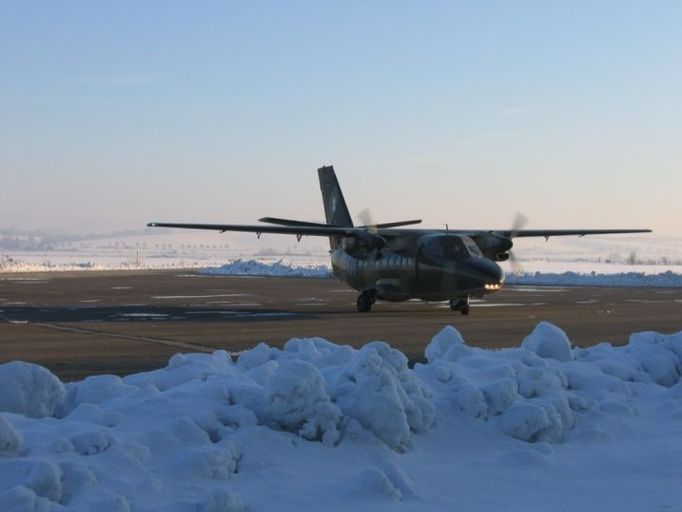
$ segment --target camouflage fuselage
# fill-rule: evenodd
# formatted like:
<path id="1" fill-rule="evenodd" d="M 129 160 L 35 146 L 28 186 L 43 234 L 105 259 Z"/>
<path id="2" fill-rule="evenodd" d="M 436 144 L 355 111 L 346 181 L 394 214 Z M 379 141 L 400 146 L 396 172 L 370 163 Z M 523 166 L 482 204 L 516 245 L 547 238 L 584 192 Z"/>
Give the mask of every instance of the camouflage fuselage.
<path id="1" fill-rule="evenodd" d="M 333 271 L 336 276 L 358 291 L 373 290 L 379 300 L 400 301 L 416 298 L 424 300 L 445 300 L 468 296 L 479 296 L 499 290 L 504 279 L 503 272 L 499 266 L 484 256 L 465 253 L 459 256 L 437 254 L 429 250 L 429 244 L 446 238 L 441 232 L 418 237 L 402 236 L 392 240 L 399 243 L 399 247 L 389 239 L 387 247 L 380 251 L 364 251 L 360 248 L 345 247 L 340 243 L 330 252 Z"/>

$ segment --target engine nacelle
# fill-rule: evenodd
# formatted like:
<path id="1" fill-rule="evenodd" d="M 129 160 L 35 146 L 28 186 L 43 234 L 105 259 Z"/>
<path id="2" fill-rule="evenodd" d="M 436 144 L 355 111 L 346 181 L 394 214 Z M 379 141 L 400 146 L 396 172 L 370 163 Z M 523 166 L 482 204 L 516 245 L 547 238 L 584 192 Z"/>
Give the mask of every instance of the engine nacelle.
<path id="1" fill-rule="evenodd" d="M 505 261 L 509 259 L 509 255 L 508 251 L 512 248 L 513 244 L 512 240 L 496 232 L 486 232 L 477 234 L 471 237 L 476 243 L 485 256 L 495 261 Z"/>
<path id="2" fill-rule="evenodd" d="M 342 246 L 344 250 L 351 251 L 362 248 L 368 250 L 382 250 L 386 245 L 386 240 L 381 236 L 364 231 L 357 231 L 354 236 L 347 236 L 342 238 Z"/>

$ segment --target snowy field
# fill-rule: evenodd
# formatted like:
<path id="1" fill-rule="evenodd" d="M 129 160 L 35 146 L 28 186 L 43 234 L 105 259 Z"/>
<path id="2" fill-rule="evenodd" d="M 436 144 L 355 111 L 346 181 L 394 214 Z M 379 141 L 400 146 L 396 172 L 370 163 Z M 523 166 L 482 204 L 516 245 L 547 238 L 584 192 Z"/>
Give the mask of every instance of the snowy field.
<path id="1" fill-rule="evenodd" d="M 282 350 L 262 344 L 232 360 L 226 352 L 175 355 L 164 369 L 124 377 L 94 376 L 78 382 L 63 383 L 43 367 L 17 361 L 0 365 L 0 511 L 218 511 L 321 510 L 490 511 L 627 511 L 682 510 L 682 381 L 682 331 L 676 334 L 636 333 L 623 348 L 603 343 L 587 349 L 573 348 L 563 331 L 544 321 L 516 348 L 493 351 L 469 347 L 453 327 L 445 327 L 425 348 L 426 363 L 409 370 L 405 356 L 385 343 L 375 341 L 357 350 L 318 338 L 289 340 Z"/>
<path id="2" fill-rule="evenodd" d="M 50 250 L 4 250 L 0 258 L 0 272 L 9 273 L 43 271 L 91 270 L 198 269 L 210 274 L 326 277 L 330 274 L 327 241 L 305 236 L 300 243 L 292 243 L 289 237 L 263 236 L 260 240 L 251 235 L 195 232 L 154 232 L 146 235 L 96 239 L 58 244 Z M 514 250 L 520 267 L 513 270 L 508 262 L 502 263 L 509 284 L 542 285 L 682 287 L 682 239 L 635 235 L 603 237 L 556 237 L 547 242 L 534 239 L 517 239 Z"/>

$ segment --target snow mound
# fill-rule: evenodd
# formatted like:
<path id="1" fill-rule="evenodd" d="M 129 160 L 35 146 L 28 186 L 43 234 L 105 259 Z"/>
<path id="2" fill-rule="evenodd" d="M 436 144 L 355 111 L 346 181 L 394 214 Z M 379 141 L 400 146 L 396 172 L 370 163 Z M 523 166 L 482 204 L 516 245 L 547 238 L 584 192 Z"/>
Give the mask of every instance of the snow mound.
<path id="1" fill-rule="evenodd" d="M 337 406 L 332 403 L 326 390 L 323 378 L 318 369 L 310 363 L 300 360 L 292 360 L 281 363 L 267 383 L 264 390 L 264 397 L 269 409 L 270 417 L 277 423 L 289 430 L 296 431 L 303 437 L 307 439 L 317 439 L 321 437 L 325 444 L 332 445 L 339 440 L 339 434 L 337 426 L 341 417 L 341 412 Z"/>
<path id="2" fill-rule="evenodd" d="M 406 356 L 382 342 L 372 342 L 358 351 L 355 358 L 344 367 L 330 373 L 330 381 L 331 393 L 346 416 L 357 421 L 393 449 L 405 452 L 411 445 L 412 432 L 424 432 L 431 426 L 434 416 L 434 407 L 430 400 L 430 394 L 408 369 Z"/>
<path id="3" fill-rule="evenodd" d="M 539 356 L 545 358 L 550 358 L 565 362 L 573 360 L 573 356 L 570 342 L 565 332 L 559 328 L 548 322 L 540 322 L 535 328 L 529 336 L 524 339 L 521 346 L 535 353 Z"/>
<path id="4" fill-rule="evenodd" d="M 17 361 L 6 363 L 0 365 L 0 412 L 10 412 L 35 417 L 52 416 L 65 399 L 66 393 L 64 386 L 55 375 L 45 368 L 35 364 Z"/>
<path id="5" fill-rule="evenodd" d="M 283 350 L 272 348 L 263 343 L 240 355 L 237 365 L 248 370 L 255 380 L 264 382 L 266 399 L 270 408 L 270 415 L 288 429 L 303 427 L 300 433 L 307 439 L 320 437 L 327 444 L 334 444 L 339 436 L 336 424 L 354 420 L 393 449 L 404 452 L 410 445 L 412 433 L 424 432 L 433 422 L 434 411 L 428 392 L 408 369 L 407 358 L 400 352 L 381 342 L 373 342 L 356 351 L 348 346 L 338 346 L 319 338 L 293 339 L 286 343 Z"/>
<path id="6" fill-rule="evenodd" d="M 569 339 L 561 329 L 547 322 L 541 322 L 519 347 L 494 352 L 466 346 L 460 334 L 452 327 L 447 327 L 435 336 L 425 350 L 428 365 L 417 365 L 416 372 L 425 381 L 431 383 L 437 397 L 454 404 L 467 415 L 483 420 L 515 438 L 530 442 L 546 441 L 555 442 L 563 440 L 574 427 L 579 418 L 589 413 L 604 413 L 619 416 L 636 414 L 632 398 L 638 391 L 633 382 L 652 383 L 669 388 L 679 383 L 682 372 L 682 333 L 670 336 L 654 333 L 636 333 L 626 347 L 618 347 L 602 344 L 586 349 L 572 349 Z"/>
<path id="7" fill-rule="evenodd" d="M 10 422 L 6 419 L 4 415 L 0 415 L 0 456 L 7 455 L 12 455 L 17 452 L 23 440 L 21 434 L 14 429 Z"/>
<path id="8" fill-rule="evenodd" d="M 656 274 L 649 274 L 642 272 L 626 272 L 607 274 L 593 272 L 589 273 L 582 273 L 567 271 L 562 273 L 540 272 L 507 274 L 505 281 L 509 285 L 525 285 L 574 286 L 624 287 L 674 288 L 682 288 L 682 275 L 669 270 Z"/>
<path id="9" fill-rule="evenodd" d="M 464 340 L 459 332 L 453 326 L 446 326 L 434 337 L 425 350 L 425 356 L 427 361 L 431 363 L 440 360 L 456 362 L 458 358 L 467 355 L 471 352 L 471 348 L 466 345 Z"/>
<path id="10" fill-rule="evenodd" d="M 243 260 L 239 259 L 219 267 L 209 267 L 200 270 L 200 273 L 211 275 L 259 276 L 284 277 L 306 277 L 327 278 L 332 276 L 331 271 L 327 265 L 299 266 L 285 264 L 281 261 L 270 263 L 265 263 L 254 260 Z"/>
<path id="11" fill-rule="evenodd" d="M 671 335 L 649 332 L 633 334 L 625 347 L 603 343 L 587 348 L 573 348 L 563 330 L 542 321 L 519 347 L 493 351 L 469 346 L 454 327 L 448 326 L 436 334 L 425 349 L 427 363 L 410 368 L 405 354 L 378 340 L 357 349 L 318 338 L 293 338 L 280 349 L 262 343 L 240 355 L 236 363 L 225 350 L 207 354 L 175 354 L 165 368 L 124 377 L 98 376 L 64 385 L 45 368 L 19 362 L 0 365 L 0 510 L 227 511 L 287 509 L 291 510 L 356 509 L 445 510 L 458 500 L 467 511 L 503 507 L 511 495 L 523 511 L 538 501 L 537 487 L 523 484 L 532 480 L 573 507 L 595 505 L 602 509 L 649 509 L 651 496 L 662 496 L 655 504 L 680 503 L 682 492 L 674 479 L 682 450 L 679 425 L 682 420 L 682 332 Z M 617 501 L 600 501 L 605 483 L 591 487 L 591 482 L 612 474 Z M 571 476 L 583 471 L 587 476 L 572 484 Z"/>

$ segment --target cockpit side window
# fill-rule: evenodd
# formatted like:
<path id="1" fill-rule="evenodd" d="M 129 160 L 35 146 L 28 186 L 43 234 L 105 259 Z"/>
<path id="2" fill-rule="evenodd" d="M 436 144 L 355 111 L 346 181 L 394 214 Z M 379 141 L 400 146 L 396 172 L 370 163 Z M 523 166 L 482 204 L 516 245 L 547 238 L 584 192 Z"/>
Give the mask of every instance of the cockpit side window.
<path id="1" fill-rule="evenodd" d="M 465 246 L 460 237 L 454 236 L 447 236 L 440 239 L 440 243 L 443 252 L 445 256 L 452 257 L 463 257 L 468 255 L 468 252 Z"/>

